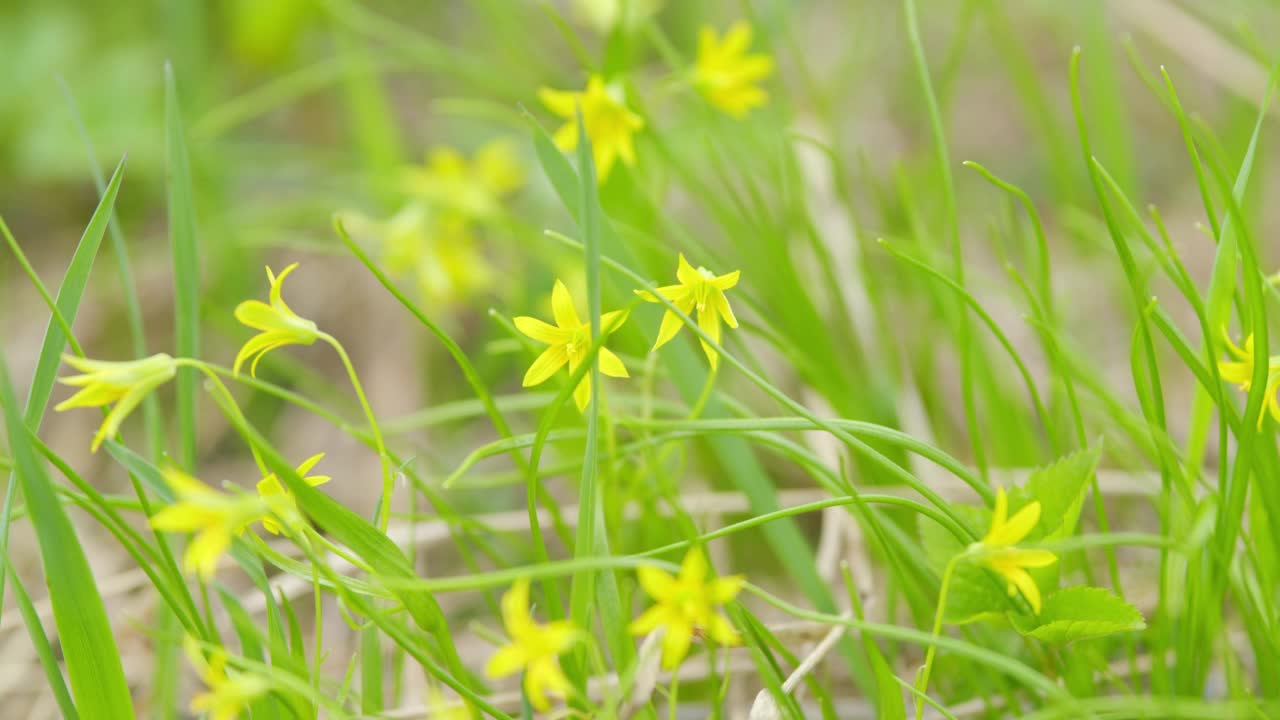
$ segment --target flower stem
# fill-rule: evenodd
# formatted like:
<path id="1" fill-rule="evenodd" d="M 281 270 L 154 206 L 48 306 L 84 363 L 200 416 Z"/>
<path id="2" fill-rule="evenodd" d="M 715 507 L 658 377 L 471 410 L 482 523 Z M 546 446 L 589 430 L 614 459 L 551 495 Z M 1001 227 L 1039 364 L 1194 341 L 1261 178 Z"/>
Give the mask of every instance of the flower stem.
<path id="1" fill-rule="evenodd" d="M 934 640 L 940 635 L 949 588 L 955 567 L 964 556 L 964 553 L 953 556 L 944 569 L 931 636 Z M 931 641 L 926 652 L 926 659 L 917 688 L 922 698 L 926 696 L 932 666 L 936 653 L 936 645 Z M 921 720 L 925 704 L 917 699 L 916 706 L 916 720 Z"/>
<path id="2" fill-rule="evenodd" d="M 368 421 L 379 457 L 383 478 L 383 490 L 379 509 L 378 528 L 385 533 L 388 529 L 390 517 L 391 496 L 394 489 L 393 476 L 390 469 L 383 435 L 349 356 L 339 341 L 328 333 L 320 332 L 319 337 L 331 346 L 338 354 L 347 372 L 352 385 Z"/>

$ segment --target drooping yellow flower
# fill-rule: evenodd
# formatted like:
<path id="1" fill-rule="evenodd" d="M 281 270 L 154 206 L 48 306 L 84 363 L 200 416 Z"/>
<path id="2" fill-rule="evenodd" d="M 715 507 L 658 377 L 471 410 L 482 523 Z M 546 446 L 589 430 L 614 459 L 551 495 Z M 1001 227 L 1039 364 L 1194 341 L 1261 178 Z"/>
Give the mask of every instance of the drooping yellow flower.
<path id="1" fill-rule="evenodd" d="M 256 488 L 260 498 L 265 502 L 272 514 L 262 516 L 261 522 L 265 530 L 273 534 L 279 534 L 282 528 L 276 518 L 283 520 L 290 527 L 299 520 L 296 502 L 292 495 L 273 472 L 265 477 L 257 483 Z M 319 453 L 304 460 L 295 470 L 310 486 L 315 487 L 329 482 L 332 478 L 321 475 L 308 476 L 307 473 L 324 457 L 324 453 Z"/>
<path id="2" fill-rule="evenodd" d="M 270 688 L 269 680 L 256 674 L 228 671 L 226 650 L 219 648 L 215 649 L 208 661 L 195 638 L 188 636 L 184 640 L 184 649 L 190 662 L 208 689 L 194 696 L 190 704 L 191 711 L 198 715 L 207 713 L 209 720 L 234 720 L 247 710 L 254 700 L 266 693 Z"/>
<path id="3" fill-rule="evenodd" d="M 644 120 L 626 106 L 622 88 L 617 85 L 606 85 L 599 75 L 591 75 L 584 92 L 563 91 L 546 88 L 539 89 L 538 95 L 543 104 L 553 113 L 568 120 L 554 135 L 555 144 L 565 152 L 577 148 L 578 138 L 577 112 L 580 106 L 587 135 L 591 142 L 598 183 L 605 182 L 617 158 L 630 167 L 635 164 L 633 136 L 644 127 Z"/>
<path id="4" fill-rule="evenodd" d="M 727 619 L 714 609 L 731 601 L 740 591 L 746 580 L 742 575 L 708 579 L 709 566 L 701 549 L 691 549 L 685 557 L 678 578 L 653 566 L 641 566 L 637 571 L 639 582 L 656 604 L 631 623 L 628 630 L 636 635 L 645 635 L 660 627 L 664 628 L 662 664 L 665 670 L 673 670 L 681 663 L 688 653 L 695 631 L 704 633 L 720 645 L 731 646 L 741 643 L 739 636 Z"/>
<path id="5" fill-rule="evenodd" d="M 548 692 L 564 697 L 572 687 L 558 664 L 558 657 L 580 638 L 580 632 L 567 620 L 556 621 L 543 625 L 533 620 L 529 608 L 529 580 L 520 578 L 502 598 L 501 607 L 504 624 L 511 643 L 498 649 L 486 666 L 486 675 L 496 679 L 524 670 L 524 690 L 531 704 L 539 711 L 549 710 Z"/>
<path id="6" fill-rule="evenodd" d="M 972 547 L 980 563 L 998 574 L 1006 581 L 1008 592 L 1011 597 L 1021 592 L 1037 615 L 1041 610 L 1041 597 L 1039 589 L 1033 577 L 1027 572 L 1027 568 L 1037 568 L 1049 566 L 1057 561 L 1057 556 L 1050 551 L 1039 549 L 1025 549 L 1016 547 L 1037 525 L 1041 512 L 1040 501 L 1033 501 L 1022 508 L 1010 518 L 1008 514 L 1008 498 L 1002 487 L 998 491 L 990 529 L 986 536 Z"/>
<path id="7" fill-rule="evenodd" d="M 552 294 L 552 306 L 555 326 L 531 317 L 523 316 L 514 318 L 514 324 L 525 336 L 550 345 L 532 364 L 523 378 L 523 387 L 536 386 L 547 380 L 567 363 L 571 375 L 584 359 L 592 344 L 590 323 L 580 320 L 569 292 L 563 282 L 557 279 Z M 608 376 L 620 378 L 629 377 L 628 371 L 616 355 L 602 345 L 597 355 L 600 372 Z M 625 322 L 627 311 L 621 310 L 601 314 L 600 331 L 604 336 L 613 333 Z M 591 396 L 591 374 L 587 374 L 575 389 L 574 396 L 578 409 L 585 412 Z"/>
<path id="8" fill-rule="evenodd" d="M 175 376 L 177 364 L 171 356 L 161 353 L 139 360 L 122 362 L 100 361 L 68 355 L 63 356 L 64 361 L 83 374 L 59 378 L 60 383 L 82 388 L 71 397 L 55 406 L 56 411 L 82 407 L 97 407 L 115 403 L 93 438 L 91 448 L 95 453 L 105 438 L 115 435 L 128 415 L 149 393 Z"/>
<path id="9" fill-rule="evenodd" d="M 425 165 L 408 168 L 403 173 L 403 186 L 407 192 L 439 209 L 455 212 L 472 219 L 485 219 L 498 214 L 501 200 L 524 183 L 524 171 L 517 159 L 514 146 L 507 140 L 495 140 L 481 147 L 470 161 L 452 147 L 439 147 L 432 150 Z"/>
<path id="10" fill-rule="evenodd" d="M 720 39 L 713 27 L 705 26 L 700 29 L 697 58 L 694 70 L 694 85 L 713 106 L 735 117 L 742 117 L 752 108 L 764 105 L 768 98 L 766 91 L 755 85 L 772 74 L 774 67 L 772 58 L 764 54 L 747 54 L 752 38 L 752 27 L 744 20 L 732 25 Z"/>
<path id="11" fill-rule="evenodd" d="M 270 283 L 269 304 L 256 300 L 249 300 L 239 303 L 234 312 L 236 319 L 243 324 L 260 332 L 246 342 L 237 355 L 232 372 L 237 373 L 244 362 L 252 357 L 251 375 L 256 377 L 256 367 L 261 358 L 274 349 L 291 344 L 312 345 L 320 335 L 315 322 L 299 316 L 291 310 L 282 297 L 282 284 L 286 277 L 299 265 L 294 263 L 284 269 L 277 277 L 268 266 L 266 272 Z"/>
<path id="12" fill-rule="evenodd" d="M 269 508 L 258 496 L 247 494 L 231 494 L 214 489 L 195 478 L 173 467 L 162 469 L 164 480 L 175 493 L 177 501 L 162 509 L 150 518 L 151 527 L 168 532 L 186 532 L 197 533 L 186 549 L 183 562 L 186 572 L 194 572 L 207 581 L 214 576 L 219 558 L 229 547 L 233 538 L 243 532 L 248 525 L 264 518 Z"/>
<path id="13" fill-rule="evenodd" d="M 656 288 L 657 292 L 672 303 L 686 315 L 693 315 L 696 309 L 696 319 L 700 328 L 719 345 L 721 336 L 721 320 L 731 328 L 738 328 L 738 323 L 724 293 L 736 285 L 740 276 L 740 270 L 718 276 L 703 267 L 694 269 L 681 253 L 678 260 L 677 278 L 680 284 Z M 653 350 L 657 350 L 673 338 L 683 326 L 683 322 L 677 314 L 668 309 L 664 315 Z M 718 353 L 712 346 L 700 339 L 701 345 L 713 369 L 718 368 Z M 636 292 L 643 300 L 656 303 L 661 301 L 650 292 L 638 290 Z"/>
<path id="14" fill-rule="evenodd" d="M 1254 347 L 1252 334 L 1246 337 L 1243 348 L 1234 344 L 1224 326 L 1222 332 L 1229 353 L 1236 361 L 1218 361 L 1219 373 L 1223 380 L 1236 385 L 1243 392 L 1248 393 L 1251 387 L 1254 368 Z M 1277 392 L 1280 388 L 1280 356 L 1271 356 L 1268 363 L 1267 383 L 1263 405 L 1257 420 L 1257 425 L 1260 430 L 1268 413 L 1280 423 L 1280 400 L 1277 396 Z"/>

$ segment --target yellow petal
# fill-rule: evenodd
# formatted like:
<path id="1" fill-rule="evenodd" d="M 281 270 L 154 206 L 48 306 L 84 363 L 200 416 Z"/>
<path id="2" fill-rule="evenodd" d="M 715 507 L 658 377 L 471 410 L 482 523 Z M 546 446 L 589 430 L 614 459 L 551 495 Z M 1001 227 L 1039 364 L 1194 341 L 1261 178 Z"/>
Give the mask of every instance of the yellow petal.
<path id="1" fill-rule="evenodd" d="M 542 352 L 526 372 L 522 382 L 523 387 L 532 387 L 544 382 L 556 373 L 569 359 L 564 345 L 552 345 Z"/>
<path id="2" fill-rule="evenodd" d="M 717 613 L 713 613 L 707 619 L 705 630 L 708 636 L 717 643 L 723 646 L 735 646 L 741 644 L 741 638 L 727 618 Z"/>
<path id="3" fill-rule="evenodd" d="M 513 637 L 523 633 L 534 624 L 529 612 L 530 582 L 523 578 L 516 581 L 502 597 L 501 606 L 503 621 L 509 635 Z"/>
<path id="4" fill-rule="evenodd" d="M 575 150 L 577 146 L 579 134 L 576 123 L 572 122 L 563 125 L 553 134 L 553 142 L 561 151 L 568 152 Z"/>
<path id="5" fill-rule="evenodd" d="M 1021 567 L 1033 568 L 1045 567 L 1057 563 L 1058 557 L 1051 551 L 1039 549 L 1025 549 L 1017 548 L 1006 552 L 1005 556 L 1011 564 Z"/>
<path id="6" fill-rule="evenodd" d="M 279 312 L 270 306 L 258 300 L 245 300 L 237 305 L 234 311 L 235 318 L 241 323 L 251 328 L 266 331 L 283 329 L 284 325 L 281 321 Z"/>
<path id="7" fill-rule="evenodd" d="M 620 359 L 612 352 L 606 348 L 600 347 L 598 354 L 599 367 L 602 374 L 612 377 L 619 378 L 626 378 L 630 377 L 626 368 Z"/>
<path id="8" fill-rule="evenodd" d="M 676 579 L 660 568 L 648 565 L 643 565 L 637 568 L 637 577 L 640 584 L 647 594 L 656 600 L 663 600 L 672 596 L 676 588 Z"/>
<path id="9" fill-rule="evenodd" d="M 721 324 L 719 315 L 712 310 L 698 312 L 698 325 L 703 331 L 716 345 L 720 345 L 721 335 Z M 700 339 L 702 347 L 713 370 L 718 368 L 718 352 L 712 344 Z"/>
<path id="10" fill-rule="evenodd" d="M 710 281 L 713 286 L 722 291 L 729 290 L 737 285 L 740 277 L 741 271 L 734 271 L 723 275 L 719 276 Z"/>
<path id="11" fill-rule="evenodd" d="M 539 89 L 537 93 L 539 99 L 548 110 L 561 117 L 570 118 L 575 117 L 578 106 L 581 100 L 582 93 L 578 92 L 557 90 L 545 87 Z"/>
<path id="12" fill-rule="evenodd" d="M 522 316 L 514 318 L 513 323 L 520 332 L 533 339 L 551 345 L 566 343 L 571 337 L 571 333 L 545 322 L 531 317 Z"/>
<path id="13" fill-rule="evenodd" d="M 700 585 L 705 581 L 709 568 L 706 558 L 702 551 L 698 549 L 692 549 L 686 555 L 682 562 L 679 579 L 682 583 L 695 586 Z"/>
<path id="14" fill-rule="evenodd" d="M 542 638 L 543 643 L 556 655 L 561 654 L 579 639 L 580 633 L 574 624 L 567 620 L 549 622 L 541 628 Z"/>
<path id="15" fill-rule="evenodd" d="M 694 267 L 690 264 L 682 253 L 678 253 L 678 260 L 677 277 L 682 284 L 689 286 L 693 286 L 702 279 L 701 276 Z"/>
<path id="16" fill-rule="evenodd" d="M 220 521 L 222 515 L 216 511 L 188 502 L 180 502 L 164 507 L 150 517 L 149 523 L 155 529 L 167 532 L 193 532 L 207 527 Z"/>
<path id="17" fill-rule="evenodd" d="M 710 603 L 721 605 L 729 602 L 738 595 L 745 584 L 745 577 L 737 575 L 718 578 L 709 583 L 707 593 Z"/>
<path id="18" fill-rule="evenodd" d="M 488 662 L 485 668 L 485 675 L 491 678 L 498 678 L 510 675 L 523 669 L 526 661 L 524 650 L 516 644 L 511 644 L 498 649 Z"/>
<path id="19" fill-rule="evenodd" d="M 602 334 L 611 334 L 619 330 L 626 320 L 629 315 L 629 310 L 618 310 L 601 314 L 600 322 L 600 330 Z"/>
<path id="20" fill-rule="evenodd" d="M 1033 501 L 1022 508 L 1016 513 L 999 529 L 993 527 L 990 537 L 989 544 L 997 546 L 1012 546 L 1024 539 L 1034 528 L 1039 520 L 1041 512 L 1041 504 L 1037 501 Z"/>
<path id="21" fill-rule="evenodd" d="M 669 612 L 664 605 L 659 604 L 648 609 L 628 625 L 628 630 L 631 634 L 641 636 L 646 635 L 661 626 L 668 624 Z"/>
<path id="22" fill-rule="evenodd" d="M 687 655 L 691 644 L 693 627 L 687 622 L 673 622 L 666 627 L 666 633 L 663 639 L 662 665 L 665 670 L 675 670 Z"/>
<path id="23" fill-rule="evenodd" d="M 1039 615 L 1041 608 L 1041 597 L 1039 589 L 1031 575 L 1025 571 L 1020 569 L 1009 572 L 1006 576 L 1010 583 L 1016 586 L 1031 606 L 1034 613 Z"/>
<path id="24" fill-rule="evenodd" d="M 684 321 L 675 313 L 668 309 L 664 314 L 657 338 L 652 350 L 657 350 L 675 337 L 684 325 Z"/>
<path id="25" fill-rule="evenodd" d="M 719 290 L 714 290 L 710 293 L 711 309 L 721 317 L 730 328 L 738 328 L 738 322 L 723 292 Z"/>
<path id="26" fill-rule="evenodd" d="M 1000 531 L 1006 523 L 1008 504 L 1008 500 L 1007 495 L 1003 487 L 998 488 L 992 516 L 990 529 L 987 535 L 982 541 L 984 544 L 993 545 L 997 544 L 993 539 Z"/>
<path id="27" fill-rule="evenodd" d="M 557 279 L 553 288 L 552 299 L 552 309 L 557 326 L 562 329 L 571 331 L 579 328 L 582 324 L 576 312 L 572 298 L 566 286 L 561 280 Z"/>
<path id="28" fill-rule="evenodd" d="M 688 289 L 683 285 L 671 285 L 656 288 L 656 293 L 666 299 L 678 304 L 680 299 L 684 298 L 688 293 Z M 661 301 L 654 294 L 644 290 L 636 290 L 634 291 L 643 301 L 656 303 Z"/>
<path id="29" fill-rule="evenodd" d="M 580 412 L 585 412 L 589 404 L 592 390 L 591 385 L 591 377 L 588 373 L 581 380 L 575 389 L 574 394 L 575 403 Z"/>
<path id="30" fill-rule="evenodd" d="M 207 581 L 214 576 L 219 558 L 230 547 L 231 537 L 225 527 L 216 526 L 199 533 L 189 544 L 184 557 L 184 567 L 189 572 L 196 572 L 199 576 Z"/>

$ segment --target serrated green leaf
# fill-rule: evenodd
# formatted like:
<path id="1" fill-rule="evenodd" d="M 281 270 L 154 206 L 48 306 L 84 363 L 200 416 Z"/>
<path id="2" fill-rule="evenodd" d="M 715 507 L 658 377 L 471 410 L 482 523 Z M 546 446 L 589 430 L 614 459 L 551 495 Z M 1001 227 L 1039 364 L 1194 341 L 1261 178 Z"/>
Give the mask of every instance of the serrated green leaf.
<path id="1" fill-rule="evenodd" d="M 1022 506 L 1033 501 L 1041 502 L 1041 518 L 1038 526 L 1028 538 L 1035 541 L 1060 539 L 1070 536 L 1074 532 L 1089 483 L 1100 457 L 1100 445 L 1064 456 L 1051 465 L 1036 470 L 1031 474 L 1023 487 L 1010 492 L 1010 516 Z"/>
<path id="2" fill-rule="evenodd" d="M 1133 606 L 1107 589 L 1083 586 L 1061 590 L 1045 599 L 1040 616 L 1010 615 L 1013 625 L 1022 634 L 1052 644 L 1062 644 L 1119 633 L 1144 629 L 1146 624 L 1142 614 Z"/>

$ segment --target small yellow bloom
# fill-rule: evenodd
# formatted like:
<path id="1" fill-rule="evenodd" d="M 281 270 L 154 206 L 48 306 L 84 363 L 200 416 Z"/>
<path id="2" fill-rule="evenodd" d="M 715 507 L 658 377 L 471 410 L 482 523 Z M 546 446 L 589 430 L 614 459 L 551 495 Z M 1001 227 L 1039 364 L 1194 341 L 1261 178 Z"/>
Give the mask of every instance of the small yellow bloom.
<path id="1" fill-rule="evenodd" d="M 315 323 L 294 313 L 284 301 L 281 294 L 283 281 L 299 264 L 293 263 L 284 269 L 277 277 L 269 266 L 265 269 L 270 283 L 269 304 L 256 300 L 244 301 L 237 306 L 234 312 L 236 319 L 243 324 L 260 332 L 246 342 L 239 352 L 234 363 L 233 372 L 237 373 L 244 362 L 252 357 L 251 374 L 256 377 L 256 367 L 261 358 L 274 349 L 291 344 L 311 345 L 320 335 Z"/>
<path id="2" fill-rule="evenodd" d="M 740 270 L 718 276 L 703 267 L 694 269 L 681 253 L 678 262 L 677 277 L 680 284 L 656 288 L 657 292 L 676 306 L 683 314 L 692 315 L 696 309 L 696 319 L 700 328 L 719 345 L 721 337 L 721 323 L 722 319 L 731 328 L 738 328 L 738 323 L 725 295 L 725 291 L 731 289 L 739 282 Z M 677 314 L 668 309 L 664 315 L 653 350 L 657 350 L 673 338 L 683 326 L 683 322 Z M 701 345 L 713 369 L 718 368 L 718 353 L 712 346 L 700 339 Z M 656 303 L 661 301 L 650 292 L 637 290 L 636 292 L 643 300 Z"/>
<path id="3" fill-rule="evenodd" d="M 177 497 L 177 501 L 156 513 L 149 521 L 153 528 L 168 532 L 186 532 L 197 533 L 186 549 L 183 562 L 186 572 L 194 572 L 207 581 L 214 576 L 219 558 L 229 547 L 233 538 L 243 532 L 248 525 L 264 518 L 268 509 L 265 503 L 256 496 L 247 494 L 234 495 L 216 490 L 193 477 L 173 467 L 166 467 L 162 472 L 165 480 Z"/>
<path id="4" fill-rule="evenodd" d="M 1035 527 L 1041 515 L 1041 505 L 1039 501 L 1034 501 L 1026 505 L 1010 518 L 1008 514 L 1008 497 L 1001 487 L 998 491 L 990 529 L 986 536 L 972 547 L 980 563 L 997 573 L 1006 581 L 1009 595 L 1014 596 L 1020 591 L 1037 615 L 1041 607 L 1040 591 L 1033 577 L 1025 569 L 1050 566 L 1057 561 L 1057 556 L 1050 551 L 1038 549 L 1024 549 L 1016 547 Z"/>
<path id="5" fill-rule="evenodd" d="M 550 708 L 547 691 L 564 697 L 572 687 L 558 664 L 558 657 L 579 639 L 579 632 L 570 621 L 557 621 L 542 625 L 534 621 L 529 610 L 529 580 L 521 579 L 516 582 L 502 598 L 501 606 L 504 625 L 512 643 L 498 649 L 486 666 L 486 676 L 493 678 L 503 677 L 524 670 L 524 691 L 534 708 L 543 712 Z"/>
<path id="6" fill-rule="evenodd" d="M 1228 353 L 1234 357 L 1236 361 L 1218 361 L 1219 373 L 1223 380 L 1236 385 L 1243 392 L 1248 393 L 1251 387 L 1254 368 L 1254 347 L 1252 334 L 1246 337 L 1243 348 L 1236 346 L 1223 326 L 1222 333 L 1227 346 Z M 1257 427 L 1261 429 L 1268 411 L 1276 421 L 1280 423 L 1280 400 L 1277 396 L 1277 392 L 1280 388 L 1280 356 L 1272 356 L 1269 360 L 1268 372 L 1263 407 L 1257 420 Z"/>
<path id="7" fill-rule="evenodd" d="M 552 325 L 532 317 L 523 316 L 513 319 L 517 328 L 528 337 L 550 345 L 534 362 L 524 376 L 523 387 L 532 387 L 546 381 L 567 363 L 571 375 L 584 359 L 592 344 L 590 324 L 579 319 L 572 298 L 563 282 L 557 279 L 552 294 L 552 308 L 556 325 Z M 628 371 L 616 355 L 602 346 L 596 354 L 600 372 L 608 376 L 620 378 L 629 377 Z M 621 310 L 602 314 L 600 321 L 600 332 L 605 335 L 613 333 L 625 322 L 627 311 Z M 591 396 L 590 374 L 587 374 L 575 389 L 574 396 L 578 409 L 585 412 Z"/>
<path id="8" fill-rule="evenodd" d="M 260 480 L 256 486 L 259 496 L 271 511 L 271 515 L 264 515 L 261 520 L 264 529 L 273 534 L 279 534 L 282 528 L 275 518 L 283 519 L 289 527 L 299 520 L 296 501 L 288 490 L 279 480 L 273 472 Z M 331 481 L 331 477 L 322 475 L 308 476 L 308 472 L 325 456 L 323 452 L 310 457 L 297 466 L 296 471 L 310 486 L 315 487 Z"/>
<path id="9" fill-rule="evenodd" d="M 63 384 L 82 388 L 71 397 L 56 406 L 55 411 L 81 407 L 96 407 L 116 403 L 93 438 L 91 449 L 96 452 L 106 437 L 114 436 L 128 415 L 148 393 L 174 377 L 177 366 L 172 356 L 160 353 L 141 360 L 121 362 L 99 361 L 64 354 L 63 360 L 83 374 L 59 378 Z"/>
<path id="10" fill-rule="evenodd" d="M 234 720 L 247 710 L 254 700 L 266 693 L 271 688 L 266 678 L 251 673 L 228 672 L 226 651 L 221 648 L 214 649 L 211 659 L 207 660 L 195 638 L 188 636 L 184 640 L 184 649 L 190 661 L 208 690 L 194 696 L 190 704 L 191 711 L 197 715 L 208 713 L 209 720 Z"/>
<path id="11" fill-rule="evenodd" d="M 745 582 L 743 576 L 730 576 L 708 580 L 708 564 L 701 550 L 693 549 L 684 557 L 678 578 L 653 566 L 643 566 L 636 570 L 640 584 L 655 601 L 655 605 L 630 624 L 629 631 L 636 635 L 645 635 L 660 627 L 664 628 L 662 664 L 665 670 L 674 670 L 688 654 L 695 631 L 702 632 L 721 645 L 730 646 L 740 644 L 740 638 L 727 619 L 715 610 L 716 606 L 724 605 L 737 596 Z"/>
<path id="12" fill-rule="evenodd" d="M 704 26 L 700 31 L 696 64 L 694 70 L 694 85 L 712 105 L 735 117 L 742 117 L 752 108 L 764 105 L 767 100 L 767 93 L 755 84 L 771 75 L 774 68 L 772 57 L 764 54 L 747 55 L 752 36 L 752 29 L 746 21 L 739 21 L 730 27 L 721 39 L 712 27 Z"/>
<path id="13" fill-rule="evenodd" d="M 404 173 L 403 186 L 408 193 L 429 203 L 434 207 L 456 212 L 468 218 L 479 219 L 489 218 L 499 213 L 501 200 L 524 183 L 524 171 L 517 159 L 514 146 L 507 140 L 495 140 L 481 147 L 470 162 L 458 151 L 447 146 L 432 149 L 425 166 L 408 168 Z"/>
<path id="14" fill-rule="evenodd" d="M 592 74 L 584 92 L 561 91 L 543 87 L 538 93 L 540 100 L 553 113 L 568 120 L 554 135 L 555 144 L 563 151 L 571 151 L 577 147 L 578 137 L 577 113 L 580 106 L 587 135 L 591 142 L 598 183 L 605 182 L 616 160 L 621 159 L 628 167 L 635 164 L 633 136 L 644 127 L 644 120 L 626 106 L 621 87 L 613 84 L 606 85 L 600 76 Z"/>

